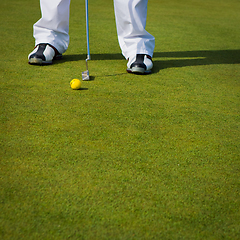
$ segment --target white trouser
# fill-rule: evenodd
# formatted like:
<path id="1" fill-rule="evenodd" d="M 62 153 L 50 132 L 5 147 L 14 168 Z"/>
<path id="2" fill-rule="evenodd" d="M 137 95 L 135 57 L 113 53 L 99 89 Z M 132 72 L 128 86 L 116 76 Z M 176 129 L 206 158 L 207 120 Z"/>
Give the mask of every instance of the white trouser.
<path id="1" fill-rule="evenodd" d="M 114 0 L 114 6 L 117 30 L 120 47 L 125 58 L 128 58 L 138 53 L 147 54 L 152 57 L 155 45 L 155 38 L 145 30 L 147 13 L 147 6 L 148 0 Z M 67 49 L 69 44 L 69 18 L 70 0 L 40 0 L 40 3 L 42 15 L 41 19 L 35 23 L 33 27 L 34 31 L 35 44 L 44 43 L 48 43 L 54 46 L 60 53 L 64 53 Z"/>
<path id="2" fill-rule="evenodd" d="M 114 0 L 115 14 L 119 44 L 123 54 L 126 59 L 137 54 L 147 54 L 152 57 L 155 45 L 155 38 L 151 35 L 145 30 L 147 15 L 147 8 L 148 0 Z"/>

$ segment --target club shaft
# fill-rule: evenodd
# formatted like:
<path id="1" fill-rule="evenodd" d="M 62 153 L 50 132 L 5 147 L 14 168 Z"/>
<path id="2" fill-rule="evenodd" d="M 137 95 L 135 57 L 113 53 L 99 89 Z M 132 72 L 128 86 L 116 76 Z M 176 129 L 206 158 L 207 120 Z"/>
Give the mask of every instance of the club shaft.
<path id="1" fill-rule="evenodd" d="M 85 0 L 86 16 L 86 29 L 87 45 L 87 57 L 86 61 L 89 60 L 90 60 L 90 53 L 89 38 L 89 23 L 88 8 L 88 0 Z"/>

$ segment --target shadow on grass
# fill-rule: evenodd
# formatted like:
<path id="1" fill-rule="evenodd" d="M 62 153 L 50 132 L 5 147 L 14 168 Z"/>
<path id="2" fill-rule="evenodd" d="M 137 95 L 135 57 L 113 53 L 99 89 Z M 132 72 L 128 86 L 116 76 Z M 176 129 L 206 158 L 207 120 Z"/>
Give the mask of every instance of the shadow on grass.
<path id="1" fill-rule="evenodd" d="M 154 53 L 154 58 L 169 58 L 171 59 L 166 59 L 160 60 L 158 59 L 154 60 L 154 68 L 153 72 L 157 72 L 163 69 L 170 68 L 174 68 L 190 66 L 212 65 L 217 64 L 239 64 L 240 62 L 240 50 L 210 50 L 204 51 L 194 51 L 166 52 L 162 52 Z"/>
<path id="2" fill-rule="evenodd" d="M 203 50 L 201 51 L 190 51 L 168 52 L 155 52 L 153 58 L 154 64 L 154 68 L 153 73 L 159 72 L 160 70 L 168 68 L 173 68 L 191 66 L 209 65 L 218 64 L 240 64 L 240 50 Z M 95 61 L 96 60 L 124 60 L 124 57 L 119 53 L 111 53 L 113 54 L 107 53 L 109 54 L 91 54 L 91 60 Z M 77 54 L 75 55 L 64 55 L 63 59 L 55 63 L 71 62 L 72 61 L 86 60 L 86 54 Z M 164 58 L 160 61 L 159 58 Z"/>
<path id="3" fill-rule="evenodd" d="M 124 57 L 119 53 L 109 53 L 107 54 L 91 54 L 91 60 L 95 60 L 93 61 L 100 60 L 124 60 Z M 63 59 L 56 61 L 56 63 L 60 63 L 67 62 L 85 60 L 87 56 L 85 55 L 87 54 L 79 54 L 69 55 L 65 54 L 67 55 L 63 55 Z"/>

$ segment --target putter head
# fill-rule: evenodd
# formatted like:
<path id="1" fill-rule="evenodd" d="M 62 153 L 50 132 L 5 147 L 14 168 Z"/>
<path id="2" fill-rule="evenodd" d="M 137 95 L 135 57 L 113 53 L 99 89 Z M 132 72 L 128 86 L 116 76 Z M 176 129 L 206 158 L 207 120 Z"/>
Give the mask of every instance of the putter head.
<path id="1" fill-rule="evenodd" d="M 89 74 L 89 70 L 85 70 L 87 71 L 82 72 L 82 80 L 85 81 L 90 80 Z"/>

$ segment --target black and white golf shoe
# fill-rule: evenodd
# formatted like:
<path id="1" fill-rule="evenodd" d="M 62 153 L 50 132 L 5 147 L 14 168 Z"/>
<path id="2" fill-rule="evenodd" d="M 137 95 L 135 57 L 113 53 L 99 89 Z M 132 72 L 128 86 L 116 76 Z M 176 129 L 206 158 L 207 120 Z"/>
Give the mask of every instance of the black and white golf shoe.
<path id="1" fill-rule="evenodd" d="M 29 64 L 36 65 L 47 65 L 52 64 L 52 60 L 54 59 L 55 60 L 60 59 L 62 58 L 62 54 L 59 53 L 54 47 L 49 44 L 45 43 L 41 43 L 36 46 L 33 51 L 29 54 L 28 59 Z"/>
<path id="2" fill-rule="evenodd" d="M 138 54 L 132 58 L 129 58 L 127 66 L 128 67 L 127 70 L 128 73 L 141 74 L 150 74 L 151 72 L 152 67 L 153 69 L 153 64 L 152 59 L 149 55 L 143 54 Z"/>

